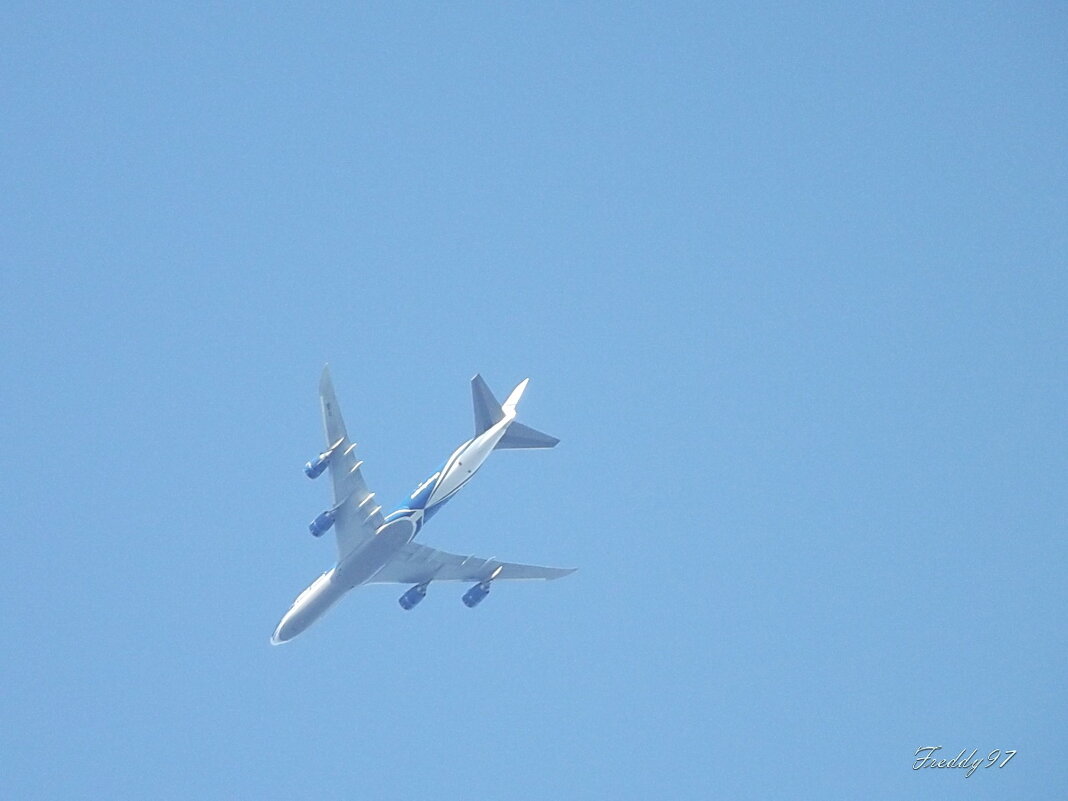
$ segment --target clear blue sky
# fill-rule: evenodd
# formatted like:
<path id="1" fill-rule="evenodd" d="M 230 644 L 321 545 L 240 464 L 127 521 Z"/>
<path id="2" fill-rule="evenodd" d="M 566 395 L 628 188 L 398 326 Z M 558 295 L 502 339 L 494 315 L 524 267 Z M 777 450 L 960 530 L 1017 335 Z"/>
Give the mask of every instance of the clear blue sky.
<path id="1" fill-rule="evenodd" d="M 1068 135 L 1068 13 L 1060 3 L 764 4 L 369 4 L 159 4 L 155 7 L 13 2 L 0 25 L 0 456 L 3 460 L 0 615 L 0 794 L 3 798 L 642 799 L 1054 799 L 1068 789 L 1065 600 L 1068 451 Z M 459 585 L 440 586 L 411 614 L 397 607 L 398 587 L 360 589 L 293 644 L 272 649 L 267 638 L 297 592 L 332 564 L 333 544 L 309 537 L 305 525 L 330 499 L 299 470 L 321 445 L 315 385 L 328 361 L 371 488 L 397 501 L 472 430 L 468 378 L 480 371 L 499 394 L 530 375 L 520 418 L 563 439 L 555 451 L 499 453 L 420 537 L 449 550 L 581 568 L 558 583 L 502 586 L 476 611 L 461 606 Z M 1019 750 L 1005 769 L 911 771 L 916 748 Z"/>

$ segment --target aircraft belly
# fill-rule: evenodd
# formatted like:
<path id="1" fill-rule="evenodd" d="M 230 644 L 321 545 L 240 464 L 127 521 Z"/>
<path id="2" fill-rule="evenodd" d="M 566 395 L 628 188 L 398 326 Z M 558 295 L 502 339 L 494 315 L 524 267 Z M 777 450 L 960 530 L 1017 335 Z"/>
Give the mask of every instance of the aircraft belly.
<path id="1" fill-rule="evenodd" d="M 322 590 L 314 595 L 299 611 L 293 620 L 294 628 L 305 628 L 321 616 L 343 596 L 345 591 L 332 582 L 324 586 Z"/>
<path id="2" fill-rule="evenodd" d="M 505 428 L 499 428 L 485 434 L 466 444 L 461 452 L 457 452 L 447 465 L 427 502 L 428 507 L 440 503 L 452 496 L 465 484 L 481 466 L 503 434 Z"/>
<path id="3" fill-rule="evenodd" d="M 374 537 L 344 559 L 335 569 L 334 576 L 347 590 L 367 581 L 387 563 L 401 547 L 413 539 L 416 532 L 416 524 L 408 517 L 402 517 L 388 523 L 377 531 Z"/>

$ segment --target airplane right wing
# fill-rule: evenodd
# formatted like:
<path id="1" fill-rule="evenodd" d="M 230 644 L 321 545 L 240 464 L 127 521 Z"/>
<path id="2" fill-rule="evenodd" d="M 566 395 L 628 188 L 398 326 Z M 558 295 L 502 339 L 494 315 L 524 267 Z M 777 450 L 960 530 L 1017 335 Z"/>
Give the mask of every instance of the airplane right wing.
<path id="1" fill-rule="evenodd" d="M 557 568 L 501 562 L 495 559 L 484 559 L 473 556 L 460 556 L 410 542 L 402 547 L 394 558 L 366 583 L 390 583 L 417 584 L 429 581 L 482 581 L 488 579 L 497 568 L 502 568 L 493 580 L 551 580 L 573 573 L 576 569 Z"/>
<path id="2" fill-rule="evenodd" d="M 324 366 L 320 384 L 320 396 L 327 448 L 333 452 L 329 462 L 329 470 L 333 486 L 336 537 L 339 560 L 371 537 L 385 522 L 380 507 L 363 479 L 361 471 L 362 461 L 357 460 L 355 453 L 356 443 L 349 440 L 334 390 L 328 366 Z"/>

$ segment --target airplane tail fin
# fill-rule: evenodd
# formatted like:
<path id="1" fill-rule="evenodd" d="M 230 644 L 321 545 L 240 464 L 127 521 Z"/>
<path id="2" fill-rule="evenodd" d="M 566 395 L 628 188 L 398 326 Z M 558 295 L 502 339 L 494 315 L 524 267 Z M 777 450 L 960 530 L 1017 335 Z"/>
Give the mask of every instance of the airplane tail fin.
<path id="1" fill-rule="evenodd" d="M 518 384 L 506 400 L 502 407 L 505 414 L 514 414 L 516 407 L 526 388 L 529 382 L 529 377 Z"/>
<path id="2" fill-rule="evenodd" d="M 515 388 L 503 405 L 499 404 L 481 376 L 477 374 L 472 380 L 472 393 L 475 421 L 475 432 L 477 437 L 509 415 L 514 415 L 515 409 L 529 381 L 527 378 Z M 497 444 L 495 449 L 517 449 L 550 448 L 558 443 L 559 439 L 514 421 L 509 424 L 507 431 Z"/>

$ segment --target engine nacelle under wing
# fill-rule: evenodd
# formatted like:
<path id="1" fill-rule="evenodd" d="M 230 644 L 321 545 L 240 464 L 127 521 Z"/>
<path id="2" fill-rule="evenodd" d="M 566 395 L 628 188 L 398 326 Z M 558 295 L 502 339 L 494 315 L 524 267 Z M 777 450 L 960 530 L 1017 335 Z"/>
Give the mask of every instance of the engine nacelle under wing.
<path id="1" fill-rule="evenodd" d="M 423 600 L 427 593 L 427 582 L 413 586 L 399 598 L 398 602 L 401 607 L 406 610 L 410 610 Z"/>
<path id="2" fill-rule="evenodd" d="M 304 467 L 304 471 L 307 477 L 311 479 L 315 479 L 325 471 L 329 463 L 329 457 L 325 457 L 321 455 L 313 461 L 307 462 Z"/>
<path id="3" fill-rule="evenodd" d="M 336 517 L 336 511 L 332 510 L 327 510 L 316 517 L 309 525 L 309 530 L 312 535 L 319 538 L 333 527 Z"/>
<path id="4" fill-rule="evenodd" d="M 462 600 L 467 607 L 472 608 L 479 604 L 489 594 L 490 588 L 490 582 L 486 581 L 473 586 L 463 595 Z"/>
<path id="5" fill-rule="evenodd" d="M 304 467 L 304 471 L 308 478 L 315 479 L 325 471 L 328 466 L 333 455 L 343 441 L 344 438 L 340 439 L 326 451 L 322 453 L 314 460 L 307 462 Z"/>
<path id="6" fill-rule="evenodd" d="M 486 579 L 473 586 L 463 595 L 462 600 L 467 607 L 472 608 L 479 604 L 489 593 L 492 581 L 498 577 L 504 568 L 504 565 L 498 565 Z"/>

